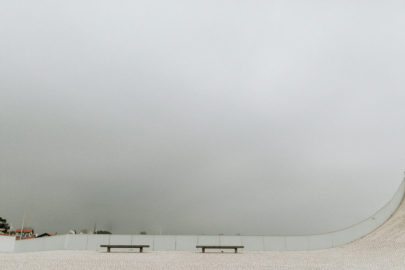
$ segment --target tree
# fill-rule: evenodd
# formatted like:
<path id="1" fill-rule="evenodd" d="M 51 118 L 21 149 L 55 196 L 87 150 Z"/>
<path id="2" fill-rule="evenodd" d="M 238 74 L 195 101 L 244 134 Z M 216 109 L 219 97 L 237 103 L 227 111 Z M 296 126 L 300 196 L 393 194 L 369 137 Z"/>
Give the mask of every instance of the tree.
<path id="1" fill-rule="evenodd" d="M 111 232 L 107 231 L 99 230 L 98 232 L 97 230 L 95 234 L 111 234 Z"/>
<path id="2" fill-rule="evenodd" d="M 9 224 L 8 224 L 6 219 L 0 217 L 0 233 L 8 233 L 8 231 L 10 228 Z"/>

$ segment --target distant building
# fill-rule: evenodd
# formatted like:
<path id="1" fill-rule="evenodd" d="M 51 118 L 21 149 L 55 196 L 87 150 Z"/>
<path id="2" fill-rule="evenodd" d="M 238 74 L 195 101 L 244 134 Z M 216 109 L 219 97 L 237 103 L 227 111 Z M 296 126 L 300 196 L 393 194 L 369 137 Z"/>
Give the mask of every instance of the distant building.
<path id="1" fill-rule="evenodd" d="M 31 228 L 23 228 L 25 229 L 18 228 L 20 229 L 16 229 L 15 233 L 17 240 L 21 238 L 22 237 L 23 239 L 28 238 L 33 238 L 35 237 L 34 232 L 35 231 Z"/>
<path id="2" fill-rule="evenodd" d="M 45 233 L 38 235 L 37 238 L 46 237 L 50 236 L 54 236 L 57 234 L 48 233 Z"/>

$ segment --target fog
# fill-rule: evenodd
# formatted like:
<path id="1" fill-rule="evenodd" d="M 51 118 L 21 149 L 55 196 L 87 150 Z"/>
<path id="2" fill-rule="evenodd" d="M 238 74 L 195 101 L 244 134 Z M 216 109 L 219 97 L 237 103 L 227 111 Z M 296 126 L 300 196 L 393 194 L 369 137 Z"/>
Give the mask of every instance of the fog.
<path id="1" fill-rule="evenodd" d="M 119 233 L 210 234 L 306 234 L 321 233 L 344 228 L 367 218 L 390 200 L 402 180 L 405 167 L 405 32 L 404 1 L 165 1 L 161 0 L 143 1 L 10 1 L 4 0 L 0 10 L 0 216 L 6 218 L 17 229 L 24 222 L 38 231 L 66 233 L 69 229 L 101 229 Z"/>

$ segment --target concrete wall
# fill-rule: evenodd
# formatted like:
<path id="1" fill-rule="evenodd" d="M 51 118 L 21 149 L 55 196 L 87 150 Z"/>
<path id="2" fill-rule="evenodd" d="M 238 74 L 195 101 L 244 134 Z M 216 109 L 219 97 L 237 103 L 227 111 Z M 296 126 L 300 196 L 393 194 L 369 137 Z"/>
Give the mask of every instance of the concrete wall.
<path id="1" fill-rule="evenodd" d="M 25 252 L 38 251 L 57 250 L 61 250 L 65 249 L 65 247 L 66 235 L 59 235 L 57 236 L 32 239 L 21 240 L 15 241 L 15 252 Z"/>
<path id="2" fill-rule="evenodd" d="M 4 236 L 0 236 L 0 252 L 13 252 L 15 249 L 15 239 L 14 237 Z"/>
<path id="3" fill-rule="evenodd" d="M 405 180 L 404 180 L 390 202 L 369 218 L 359 223 L 339 231 L 316 235 L 278 236 L 234 236 L 216 235 L 212 236 L 202 235 L 63 235 L 18 241 L 11 237 L 0 237 L 0 252 L 20 252 L 54 250 L 106 250 L 99 247 L 102 244 L 147 244 L 151 247 L 144 251 L 160 251 L 167 250 L 196 251 L 196 245 L 244 245 L 246 251 L 289 250 L 305 250 L 329 248 L 351 242 L 368 234 L 383 224 L 395 211 L 401 203 L 403 199 L 405 191 Z"/>

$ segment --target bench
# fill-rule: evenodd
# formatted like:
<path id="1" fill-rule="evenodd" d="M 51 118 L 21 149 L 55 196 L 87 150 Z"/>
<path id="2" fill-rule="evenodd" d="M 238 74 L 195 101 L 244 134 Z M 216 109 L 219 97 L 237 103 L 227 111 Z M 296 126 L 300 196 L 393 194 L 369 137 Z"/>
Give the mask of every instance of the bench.
<path id="1" fill-rule="evenodd" d="M 202 248 L 202 252 L 205 253 L 205 249 L 234 249 L 235 251 L 235 253 L 237 253 L 237 249 L 240 248 L 244 248 L 244 246 L 228 246 L 216 245 L 218 246 L 210 245 L 197 245 L 196 248 Z"/>
<path id="2" fill-rule="evenodd" d="M 110 252 L 111 248 L 139 248 L 140 253 L 144 252 L 143 251 L 143 248 L 148 248 L 151 246 L 147 245 L 100 245 L 100 247 L 105 247 L 107 248 L 107 252 Z"/>

